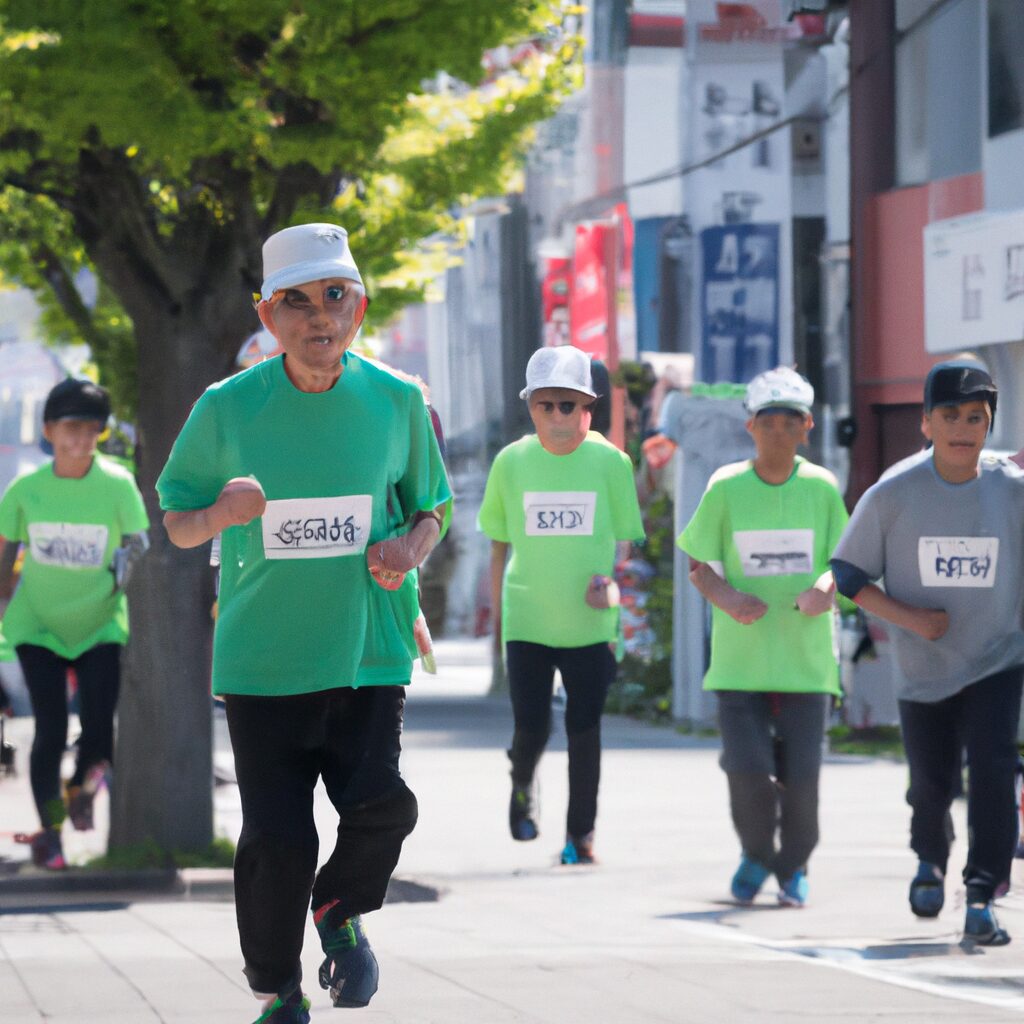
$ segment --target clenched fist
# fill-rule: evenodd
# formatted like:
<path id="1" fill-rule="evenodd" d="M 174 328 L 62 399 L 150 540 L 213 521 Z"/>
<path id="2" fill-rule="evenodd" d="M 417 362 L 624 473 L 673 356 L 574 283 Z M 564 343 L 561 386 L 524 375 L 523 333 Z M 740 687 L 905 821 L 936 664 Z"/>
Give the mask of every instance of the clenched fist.
<path id="1" fill-rule="evenodd" d="M 251 477 L 232 478 L 222 489 L 214 505 L 215 515 L 221 529 L 229 526 L 244 525 L 263 514 L 267 503 L 263 489 L 259 482 Z"/>

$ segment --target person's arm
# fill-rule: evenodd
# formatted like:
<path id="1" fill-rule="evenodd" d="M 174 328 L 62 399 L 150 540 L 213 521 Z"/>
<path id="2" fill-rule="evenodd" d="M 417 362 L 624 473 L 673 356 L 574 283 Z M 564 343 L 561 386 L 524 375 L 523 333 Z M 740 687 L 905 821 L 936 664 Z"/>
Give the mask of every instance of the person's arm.
<path id="1" fill-rule="evenodd" d="M 227 527 L 246 524 L 264 513 L 266 506 L 266 498 L 259 482 L 250 476 L 229 480 L 213 504 L 205 508 L 186 511 L 169 511 L 164 514 L 164 524 L 171 542 L 182 548 L 190 548 L 198 546 L 210 540 Z"/>
<path id="2" fill-rule="evenodd" d="M 18 555 L 20 544 L 15 541 L 0 538 L 0 613 L 13 594 L 14 584 L 14 566 Z"/>
<path id="3" fill-rule="evenodd" d="M 796 608 L 805 615 L 812 617 L 822 614 L 830 610 L 833 606 L 836 587 L 833 575 L 831 570 L 827 570 L 819 577 L 811 587 L 798 594 L 795 600 Z"/>
<path id="4" fill-rule="evenodd" d="M 755 596 L 735 589 L 713 570 L 709 564 L 690 558 L 689 579 L 705 599 L 741 624 L 751 624 L 764 616 L 768 610 L 767 604 Z"/>
<path id="5" fill-rule="evenodd" d="M 946 611 L 939 609 L 927 609 L 907 604 L 889 595 L 875 584 L 869 583 L 850 598 L 864 610 L 895 625 L 913 632 L 927 640 L 938 640 L 947 632 L 949 625 L 949 617 Z"/>
<path id="6" fill-rule="evenodd" d="M 413 518 L 413 525 L 406 533 L 371 545 L 367 550 L 367 564 L 371 571 L 385 571 L 391 573 L 406 573 L 420 566 L 440 538 L 440 531 L 445 509 L 445 502 L 433 511 L 417 513 Z"/>
<path id="7" fill-rule="evenodd" d="M 490 586 L 492 637 L 495 650 L 500 651 L 501 645 L 502 586 L 508 551 L 510 544 L 492 540 L 491 547 L 490 572 Z"/>

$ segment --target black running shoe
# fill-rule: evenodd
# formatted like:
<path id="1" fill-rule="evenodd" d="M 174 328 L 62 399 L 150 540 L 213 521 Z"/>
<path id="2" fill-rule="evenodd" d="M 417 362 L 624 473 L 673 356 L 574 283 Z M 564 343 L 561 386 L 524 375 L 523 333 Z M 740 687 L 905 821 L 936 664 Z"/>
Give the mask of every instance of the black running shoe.
<path id="1" fill-rule="evenodd" d="M 316 925 L 326 957 L 318 972 L 321 986 L 329 992 L 334 1006 L 340 1008 L 359 1008 L 367 1006 L 378 988 L 379 970 L 376 958 L 366 936 L 358 914 L 338 924 L 332 923 L 329 911 Z"/>

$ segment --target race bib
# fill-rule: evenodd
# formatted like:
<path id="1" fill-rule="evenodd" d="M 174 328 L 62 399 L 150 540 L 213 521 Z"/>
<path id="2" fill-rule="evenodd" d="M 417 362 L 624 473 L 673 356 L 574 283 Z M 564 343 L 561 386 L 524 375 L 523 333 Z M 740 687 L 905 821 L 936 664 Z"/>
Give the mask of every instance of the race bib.
<path id="1" fill-rule="evenodd" d="M 325 558 L 360 554 L 365 550 L 370 530 L 372 511 L 372 498 L 369 494 L 326 498 L 268 500 L 262 521 L 264 555 L 268 559 Z"/>
<path id="2" fill-rule="evenodd" d="M 527 536 L 593 536 L 596 492 L 525 492 L 523 496 L 525 519 L 525 532 Z"/>
<path id="3" fill-rule="evenodd" d="M 74 569 L 94 569 L 103 567 L 109 531 L 107 526 L 94 524 L 44 523 L 30 523 L 28 527 L 30 550 L 32 557 L 37 564 Z"/>
<path id="4" fill-rule="evenodd" d="M 744 577 L 756 577 L 805 574 L 813 573 L 814 529 L 797 529 L 793 530 L 762 530 L 736 531 L 732 536 L 739 555 Z"/>
<path id="5" fill-rule="evenodd" d="M 996 573 L 999 545 L 999 537 L 920 537 L 918 544 L 918 555 L 921 584 L 926 587 L 957 587 L 990 588 L 994 586 Z"/>

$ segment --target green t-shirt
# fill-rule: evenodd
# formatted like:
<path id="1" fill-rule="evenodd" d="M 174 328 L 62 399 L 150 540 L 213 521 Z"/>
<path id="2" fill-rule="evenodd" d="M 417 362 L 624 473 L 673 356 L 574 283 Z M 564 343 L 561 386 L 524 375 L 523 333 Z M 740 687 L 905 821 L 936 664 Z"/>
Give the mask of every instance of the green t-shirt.
<path id="1" fill-rule="evenodd" d="M 365 565 L 365 547 L 390 536 L 419 510 L 433 510 L 451 496 L 420 389 L 350 353 L 343 358 L 343 373 L 331 391 L 313 394 L 298 391 L 285 374 L 282 357 L 270 359 L 210 387 L 196 403 L 156 484 L 163 509 L 182 512 L 210 506 L 230 478 L 251 475 L 261 483 L 269 503 L 265 514 L 248 524 L 222 531 L 221 576 L 214 646 L 213 689 L 215 694 L 290 695 L 355 685 L 367 638 L 370 604 L 387 610 L 395 603 L 372 580 Z M 411 641 L 411 619 L 406 642 L 403 624 L 397 642 L 391 629 L 376 632 L 369 645 L 384 660 L 398 642 L 406 655 Z M 379 614 L 374 621 L 393 626 L 397 620 Z"/>
<path id="2" fill-rule="evenodd" d="M 630 459 L 593 430 L 570 455 L 555 455 L 545 450 L 535 435 L 528 435 L 499 452 L 491 468 L 478 518 L 478 528 L 493 540 L 510 544 L 513 551 L 505 572 L 502 595 L 502 632 L 504 641 L 527 641 L 553 647 L 579 647 L 616 639 L 618 624 L 618 608 L 595 610 L 584 602 L 591 576 L 613 573 L 616 541 L 641 540 L 644 534 Z"/>
<path id="3" fill-rule="evenodd" d="M 693 559 L 710 564 L 735 589 L 755 595 L 768 605 L 768 612 L 754 623 L 744 626 L 716 607 L 712 612 L 711 664 L 703 682 L 706 690 L 728 690 L 839 693 L 838 672 L 833 642 L 834 622 L 831 614 L 808 617 L 795 609 L 795 598 L 829 569 L 829 559 L 849 519 L 834 477 L 830 472 L 798 456 L 793 474 L 783 485 L 769 485 L 756 476 L 751 459 L 726 466 L 714 473 L 696 511 L 676 543 Z"/>
<path id="4" fill-rule="evenodd" d="M 129 634 L 125 594 L 115 592 L 115 580 L 111 569 L 114 550 L 121 545 L 124 536 L 146 530 L 149 524 L 141 495 L 130 471 L 97 454 L 86 476 L 77 479 L 56 477 L 51 462 L 13 480 L 0 501 L 0 537 L 25 545 L 21 579 L 2 622 L 3 634 L 11 648 L 26 643 L 45 647 L 70 661 L 100 643 L 125 643 Z"/>

